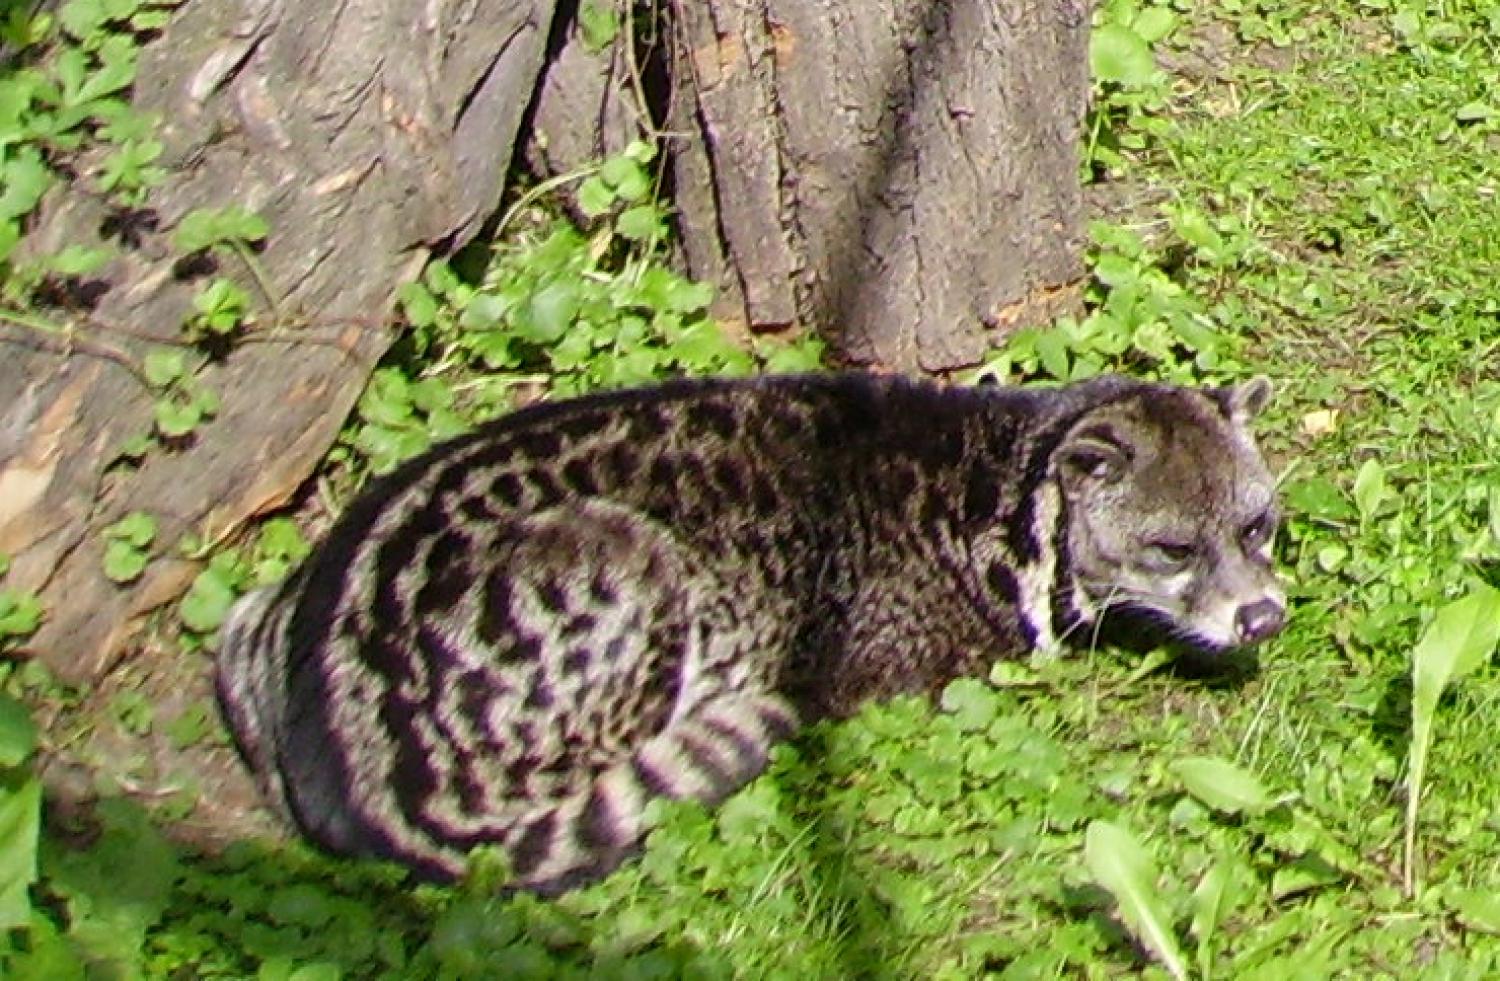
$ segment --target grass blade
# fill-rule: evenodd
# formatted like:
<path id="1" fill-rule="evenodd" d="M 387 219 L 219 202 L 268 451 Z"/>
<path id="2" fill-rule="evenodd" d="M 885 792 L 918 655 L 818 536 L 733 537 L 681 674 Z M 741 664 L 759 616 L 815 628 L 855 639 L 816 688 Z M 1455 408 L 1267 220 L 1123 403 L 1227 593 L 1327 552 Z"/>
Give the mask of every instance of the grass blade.
<path id="1" fill-rule="evenodd" d="M 1185 963 L 1155 888 L 1155 872 L 1151 859 L 1142 845 L 1129 831 L 1114 823 L 1096 820 L 1087 829 L 1085 847 L 1086 862 L 1096 882 L 1114 896 L 1120 916 L 1142 944 L 1156 955 L 1174 978 L 1185 979 L 1187 974 Z"/>

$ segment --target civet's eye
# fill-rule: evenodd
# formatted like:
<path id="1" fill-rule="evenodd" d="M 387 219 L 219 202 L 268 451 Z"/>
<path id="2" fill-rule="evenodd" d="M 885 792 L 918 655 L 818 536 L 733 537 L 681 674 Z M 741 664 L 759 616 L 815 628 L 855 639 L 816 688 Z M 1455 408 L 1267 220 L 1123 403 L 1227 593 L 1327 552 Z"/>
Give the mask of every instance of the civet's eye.
<path id="1" fill-rule="evenodd" d="M 1170 540 L 1156 540 L 1147 544 L 1145 549 L 1148 562 L 1155 567 L 1168 571 L 1174 571 L 1184 566 L 1196 553 L 1193 544 Z"/>
<path id="2" fill-rule="evenodd" d="M 1276 519 L 1274 514 L 1268 511 L 1263 513 L 1245 526 L 1241 533 L 1241 541 L 1244 548 L 1250 551 L 1257 550 L 1267 542 L 1274 532 L 1276 525 Z"/>

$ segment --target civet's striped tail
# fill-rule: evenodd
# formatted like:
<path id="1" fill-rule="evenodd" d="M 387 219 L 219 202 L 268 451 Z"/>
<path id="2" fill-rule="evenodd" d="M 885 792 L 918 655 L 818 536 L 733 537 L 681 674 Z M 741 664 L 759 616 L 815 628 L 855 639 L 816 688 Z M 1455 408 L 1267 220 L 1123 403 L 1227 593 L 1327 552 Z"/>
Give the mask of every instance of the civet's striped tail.
<path id="1" fill-rule="evenodd" d="M 288 818 L 287 805 L 276 760 L 276 747 L 280 744 L 282 715 L 285 705 L 285 681 L 287 673 L 286 630 L 292 608 L 290 602 L 277 603 L 278 598 L 288 594 L 295 582 L 256 589 L 237 600 L 220 629 L 220 653 L 217 659 L 216 692 L 222 714 L 267 803 Z"/>
<path id="2" fill-rule="evenodd" d="M 398 860 L 438 880 L 462 875 L 469 851 L 480 844 L 498 845 L 508 856 L 516 886 L 551 895 L 603 876 L 638 849 L 645 832 L 645 807 L 656 797 L 717 803 L 765 769 L 771 747 L 791 734 L 796 725 L 795 713 L 781 696 L 723 691 L 690 708 L 585 780 L 565 779 L 560 787 L 583 787 L 551 798 L 529 796 L 524 786 L 511 788 L 506 808 L 445 837 L 429 822 L 407 822 L 395 778 L 371 782 L 331 797 L 305 778 L 305 766 L 288 766 L 289 753 L 368 754 L 368 748 L 298 743 L 285 720 L 299 708 L 288 705 L 289 650 L 286 637 L 300 589 L 296 582 L 248 593 L 232 610 L 222 629 L 217 689 L 223 712 L 263 794 L 310 838 L 335 851 Z"/>
<path id="3" fill-rule="evenodd" d="M 637 850 L 646 831 L 645 808 L 653 798 L 696 799 L 713 806 L 765 769 L 771 747 L 791 735 L 796 723 L 793 711 L 777 696 L 726 695 L 666 727 L 627 758 L 601 772 L 587 791 L 552 803 L 540 802 L 535 811 L 514 825 L 503 841 L 517 885 L 550 896 L 606 875 Z"/>

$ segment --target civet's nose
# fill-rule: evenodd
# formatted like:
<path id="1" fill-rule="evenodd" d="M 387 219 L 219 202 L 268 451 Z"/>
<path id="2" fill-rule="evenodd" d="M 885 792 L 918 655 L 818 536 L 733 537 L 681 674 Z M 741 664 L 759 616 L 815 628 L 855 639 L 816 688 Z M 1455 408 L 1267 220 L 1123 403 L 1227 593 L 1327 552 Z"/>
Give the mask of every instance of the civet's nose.
<path id="1" fill-rule="evenodd" d="M 1263 599 L 1254 603 L 1248 604 L 1238 609 L 1235 616 L 1236 628 L 1241 643 L 1252 644 L 1266 639 L 1278 632 L 1285 623 L 1285 610 L 1283 604 L 1271 599 Z"/>

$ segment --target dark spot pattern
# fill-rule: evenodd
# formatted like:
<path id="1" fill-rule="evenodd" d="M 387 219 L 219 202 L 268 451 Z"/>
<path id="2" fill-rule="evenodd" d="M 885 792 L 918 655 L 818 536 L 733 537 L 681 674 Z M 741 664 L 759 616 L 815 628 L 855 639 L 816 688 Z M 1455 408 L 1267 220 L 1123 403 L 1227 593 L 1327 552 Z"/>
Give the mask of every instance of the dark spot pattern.
<path id="1" fill-rule="evenodd" d="M 640 458 L 631 446 L 621 443 L 609 447 L 602 455 L 600 462 L 604 474 L 609 486 L 613 488 L 629 487 L 635 479 L 640 469 Z"/>
<path id="2" fill-rule="evenodd" d="M 434 542 L 427 561 L 428 576 L 417 592 L 413 610 L 419 615 L 434 615 L 451 611 L 469 590 L 476 576 L 466 559 L 472 543 L 459 529 L 449 529 Z"/>
<path id="3" fill-rule="evenodd" d="M 712 464 L 713 482 L 723 496 L 730 500 L 744 500 L 746 496 L 746 484 L 741 467 L 737 462 L 726 459 L 719 459 Z"/>
<path id="4" fill-rule="evenodd" d="M 592 466 L 586 461 L 580 458 L 574 458 L 565 464 L 562 471 L 563 479 L 573 491 L 585 496 L 593 496 L 599 493 L 600 485 L 596 477 Z"/>
<path id="5" fill-rule="evenodd" d="M 560 453 L 563 443 L 561 434 L 547 429 L 535 428 L 522 431 L 514 437 L 514 446 L 521 455 L 533 460 L 550 461 Z"/>
<path id="6" fill-rule="evenodd" d="M 617 601 L 618 595 L 615 588 L 610 582 L 604 570 L 595 570 L 589 581 L 589 596 L 591 601 L 602 606 L 611 606 Z"/>
<path id="7" fill-rule="evenodd" d="M 686 412 L 690 427 L 702 433 L 706 432 L 722 440 L 731 440 L 737 435 L 739 426 L 737 415 L 733 407 L 716 400 L 703 400 L 689 404 Z"/>
<path id="8" fill-rule="evenodd" d="M 512 605 L 514 600 L 511 582 L 505 570 L 497 569 L 486 576 L 481 592 L 476 628 L 477 637 L 488 646 L 499 647 L 511 630 Z"/>
<path id="9" fill-rule="evenodd" d="M 561 629 L 561 639 L 570 640 L 592 631 L 597 624 L 597 619 L 594 615 L 587 613 L 582 613 L 571 616 Z"/>
<path id="10" fill-rule="evenodd" d="M 1013 571 L 1003 563 L 996 562 L 989 565 L 985 572 L 985 582 L 992 595 L 1005 603 L 1015 603 L 1019 596 L 1019 584 Z"/>
<path id="11" fill-rule="evenodd" d="M 542 675 L 538 675 L 531 684 L 525 704 L 526 708 L 533 710 L 543 710 L 551 708 L 555 702 L 555 696 L 549 679 Z"/>
<path id="12" fill-rule="evenodd" d="M 505 504 L 511 507 L 519 505 L 523 495 L 523 489 L 520 479 L 513 473 L 503 473 L 496 476 L 490 483 L 490 491 L 492 495 Z"/>
<path id="13" fill-rule="evenodd" d="M 548 576 L 536 584 L 535 591 L 542 608 L 550 613 L 561 614 L 567 614 L 571 610 L 568 592 L 560 580 L 554 576 Z"/>
<path id="14" fill-rule="evenodd" d="M 993 518 L 998 507 L 1000 496 L 1000 486 L 996 475 L 990 467 L 982 465 L 973 468 L 968 475 L 965 485 L 963 508 L 967 521 L 974 523 L 983 522 Z"/>

